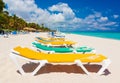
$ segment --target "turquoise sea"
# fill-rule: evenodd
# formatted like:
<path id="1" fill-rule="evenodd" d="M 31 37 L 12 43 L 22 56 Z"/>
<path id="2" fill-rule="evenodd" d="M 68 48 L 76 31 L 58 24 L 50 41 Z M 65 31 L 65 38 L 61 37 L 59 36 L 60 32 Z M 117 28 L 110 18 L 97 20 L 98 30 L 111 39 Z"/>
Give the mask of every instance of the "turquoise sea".
<path id="1" fill-rule="evenodd" d="M 120 32 L 68 32 L 71 33 L 81 35 L 93 36 L 97 37 L 106 38 L 113 39 L 120 40 Z"/>

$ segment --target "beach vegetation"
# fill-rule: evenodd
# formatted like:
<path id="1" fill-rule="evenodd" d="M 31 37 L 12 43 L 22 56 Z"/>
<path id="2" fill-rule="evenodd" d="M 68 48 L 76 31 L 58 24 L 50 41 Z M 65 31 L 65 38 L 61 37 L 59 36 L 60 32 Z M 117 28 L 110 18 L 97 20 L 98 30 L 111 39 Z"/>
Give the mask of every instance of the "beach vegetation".
<path id="1" fill-rule="evenodd" d="M 24 30 L 25 27 L 32 28 L 36 30 L 34 31 L 51 31 L 49 28 L 44 26 L 44 24 L 40 24 L 42 25 L 35 23 L 30 23 L 19 17 L 15 14 L 11 15 L 10 16 L 8 11 L 4 11 L 5 6 L 5 2 L 4 4 L 3 0 L 0 0 L 0 29 L 2 30 L 11 31 L 15 31 L 13 30 L 18 31 Z"/>

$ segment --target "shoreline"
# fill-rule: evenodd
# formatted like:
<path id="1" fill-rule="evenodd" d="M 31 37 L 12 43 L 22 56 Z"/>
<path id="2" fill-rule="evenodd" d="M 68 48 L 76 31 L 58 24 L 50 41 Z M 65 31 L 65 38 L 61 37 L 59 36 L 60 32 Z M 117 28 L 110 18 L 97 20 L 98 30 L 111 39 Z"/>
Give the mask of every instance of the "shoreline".
<path id="1" fill-rule="evenodd" d="M 111 38 L 105 37 L 101 36 L 103 37 L 100 36 L 88 35 L 75 33 L 66 33 L 69 34 L 73 34 L 85 36 L 94 37 L 102 38 L 106 39 L 119 40 L 120 42 L 120 39 L 116 38 Z M 105 32 L 108 33 L 110 32 Z M 64 31 L 63 33 L 65 33 Z M 102 33 L 101 31 L 100 33 Z M 119 33 L 118 31 L 117 33 Z"/>
<path id="2" fill-rule="evenodd" d="M 33 39 L 37 36 L 47 37 L 47 33 L 31 33 L 29 34 L 10 36 L 7 38 L 0 37 L 0 58 L 0 83 L 27 83 L 25 82 L 34 83 L 39 83 L 37 82 L 46 83 L 72 83 L 74 79 L 74 82 L 77 83 L 81 83 L 79 82 L 89 83 L 90 81 L 94 83 L 113 83 L 113 81 L 117 83 L 119 83 L 120 82 L 119 75 L 120 65 L 119 67 L 120 59 L 119 61 L 120 55 L 119 49 L 120 47 L 120 41 L 116 40 L 107 39 L 103 38 L 93 37 L 85 36 L 74 34 L 66 34 L 66 38 L 73 41 L 77 42 L 77 45 L 81 45 L 79 46 L 86 45 L 92 47 L 93 47 L 97 50 L 97 54 L 101 54 L 100 53 L 108 57 L 112 62 L 108 68 L 106 72 L 108 72 L 108 75 L 105 75 L 97 76 L 96 73 L 92 73 L 89 75 L 84 74 L 80 73 L 80 70 L 78 66 L 72 65 L 66 66 L 68 65 L 51 65 L 49 64 L 39 71 L 41 73 L 35 76 L 31 76 L 29 72 L 24 76 L 18 73 L 15 65 L 12 61 L 9 56 L 11 49 L 19 45 L 21 46 L 30 47 L 33 45 L 31 43 L 35 40 Z M 23 65 L 27 64 L 26 61 L 24 61 L 20 60 L 21 65 Z M 28 66 L 29 68 L 29 65 Z"/>
<path id="3" fill-rule="evenodd" d="M 120 41 L 119 39 L 107 38 L 99 37 L 95 36 L 91 36 L 78 34 L 74 34 L 74 35 L 83 36 L 89 37 L 93 38 L 91 37 L 96 38 L 104 39 L 107 40 L 105 39 L 110 40 L 114 40 L 112 41 L 116 40 L 114 41 Z M 72 32 L 71 34 L 73 34 Z"/>

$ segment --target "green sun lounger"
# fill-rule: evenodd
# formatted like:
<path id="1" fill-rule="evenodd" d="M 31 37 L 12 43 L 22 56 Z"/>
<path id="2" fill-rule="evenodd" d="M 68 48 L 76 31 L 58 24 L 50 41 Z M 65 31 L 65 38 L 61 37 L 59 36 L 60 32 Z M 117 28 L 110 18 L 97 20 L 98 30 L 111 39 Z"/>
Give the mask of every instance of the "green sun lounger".
<path id="1" fill-rule="evenodd" d="M 32 43 L 36 48 L 41 49 L 47 51 L 52 51 L 60 53 L 66 53 L 74 51 L 73 50 L 72 48 L 63 48 L 57 47 L 57 48 L 50 46 L 49 47 L 41 44 L 39 43 L 34 42 Z"/>
<path id="2" fill-rule="evenodd" d="M 76 49 L 77 52 L 81 52 L 86 53 L 87 52 L 91 52 L 95 49 L 87 47 L 86 46 L 84 47 L 80 47 Z"/>
<path id="3" fill-rule="evenodd" d="M 60 48 L 61 47 L 55 47 L 49 46 L 49 47 L 36 42 L 31 43 L 37 48 L 40 49 L 47 51 L 52 51 L 60 53 L 64 53 L 73 52 L 77 53 L 80 52 L 84 54 L 84 53 L 88 52 L 92 52 L 94 49 L 93 48 L 89 48 L 85 46 L 86 47 L 79 47 L 75 49 L 73 48 L 68 48 L 64 47 Z"/>

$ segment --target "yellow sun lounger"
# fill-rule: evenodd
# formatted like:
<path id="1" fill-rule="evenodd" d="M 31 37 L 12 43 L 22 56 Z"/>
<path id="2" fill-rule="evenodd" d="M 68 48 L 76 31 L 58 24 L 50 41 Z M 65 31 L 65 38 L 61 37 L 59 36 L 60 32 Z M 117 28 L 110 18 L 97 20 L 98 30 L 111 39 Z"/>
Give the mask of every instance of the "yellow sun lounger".
<path id="1" fill-rule="evenodd" d="M 63 38 L 56 38 L 52 37 L 48 38 L 42 37 L 36 37 L 35 40 L 41 40 L 39 39 L 45 40 L 54 41 L 58 40 L 65 41 L 67 39 Z"/>
<path id="2" fill-rule="evenodd" d="M 77 43 L 69 40 L 65 40 L 56 38 L 48 38 L 50 39 L 40 37 L 36 37 L 35 41 L 36 39 L 36 41 L 46 45 L 53 46 L 62 46 L 60 45 L 69 46 L 74 44 Z"/>
<path id="3" fill-rule="evenodd" d="M 86 62 L 91 63 L 95 63 L 104 62 L 103 66 L 102 67 L 98 72 L 98 74 L 102 74 L 103 71 L 107 68 L 110 63 L 110 60 L 106 58 L 106 57 L 102 55 L 90 54 L 71 54 L 73 53 L 69 54 L 71 53 L 67 54 L 48 54 L 40 52 L 35 51 L 31 49 L 24 47 L 23 47 L 17 46 L 19 47 L 15 47 L 12 51 L 10 55 L 12 59 L 15 63 L 18 68 L 18 70 L 19 70 L 21 74 L 25 74 L 24 70 L 20 67 L 17 60 L 16 61 L 16 57 L 17 57 L 28 60 L 32 62 L 38 62 L 40 63 L 38 67 L 32 72 L 32 75 L 35 75 L 41 67 L 42 67 L 47 63 L 74 63 L 81 67 L 86 74 L 90 74 L 89 73 L 85 67 L 84 67 L 82 63 Z"/>
<path id="4" fill-rule="evenodd" d="M 39 42 L 46 45 L 53 46 L 60 46 L 58 45 L 62 46 L 61 45 L 65 46 L 69 46 L 75 44 L 75 42 L 71 41 L 53 41 L 47 42 L 42 40 L 38 40 L 38 42 Z"/>

